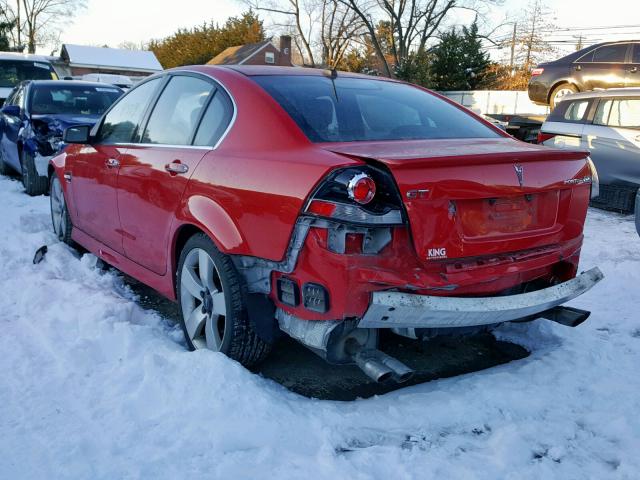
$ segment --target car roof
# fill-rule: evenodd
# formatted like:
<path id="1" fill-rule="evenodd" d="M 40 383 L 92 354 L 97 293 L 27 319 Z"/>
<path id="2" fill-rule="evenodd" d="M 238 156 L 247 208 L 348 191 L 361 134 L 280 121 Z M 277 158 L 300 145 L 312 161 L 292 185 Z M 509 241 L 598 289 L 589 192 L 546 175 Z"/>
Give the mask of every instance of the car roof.
<path id="1" fill-rule="evenodd" d="M 299 67 L 276 66 L 264 65 L 204 65 L 198 67 L 199 71 L 211 70 L 213 72 L 219 69 L 224 69 L 233 70 L 248 76 L 328 76 L 330 70 L 326 69 Z M 338 78 L 342 77 L 357 78 L 364 78 L 374 80 L 397 82 L 397 80 L 390 79 L 386 77 L 377 76 L 341 71 L 337 71 Z M 190 67 L 177 67 L 176 71 L 187 69 Z"/>
<path id="2" fill-rule="evenodd" d="M 50 63 L 50 59 L 45 56 L 38 55 L 32 54 L 28 54 L 13 52 L 0 52 L 0 60 L 30 61 L 37 61 L 41 62 Z"/>
<path id="3" fill-rule="evenodd" d="M 102 82 L 81 81 L 75 80 L 32 80 L 28 81 L 31 85 L 38 86 L 44 85 L 57 86 L 63 87 L 68 85 L 72 85 L 90 87 L 112 88 L 121 89 L 115 85 L 109 84 Z"/>
<path id="4" fill-rule="evenodd" d="M 640 87 L 628 87 L 626 88 L 620 88 L 602 89 L 571 94 L 566 97 L 566 99 L 575 100 L 579 99 L 600 98 L 615 97 L 638 96 L 640 97 Z"/>

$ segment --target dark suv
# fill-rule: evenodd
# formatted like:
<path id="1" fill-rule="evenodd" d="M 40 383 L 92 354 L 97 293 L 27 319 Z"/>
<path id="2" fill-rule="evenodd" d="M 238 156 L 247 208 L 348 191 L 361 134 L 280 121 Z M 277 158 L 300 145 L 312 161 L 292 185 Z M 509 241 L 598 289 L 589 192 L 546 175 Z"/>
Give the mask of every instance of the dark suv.
<path id="1" fill-rule="evenodd" d="M 640 40 L 632 41 L 610 42 L 597 44 L 578 51 L 554 61 L 538 65 L 532 72 L 532 77 L 528 86 L 528 96 L 535 103 L 543 105 L 550 105 L 553 110 L 555 105 L 564 95 L 572 93 L 600 88 L 612 88 L 640 86 Z"/>

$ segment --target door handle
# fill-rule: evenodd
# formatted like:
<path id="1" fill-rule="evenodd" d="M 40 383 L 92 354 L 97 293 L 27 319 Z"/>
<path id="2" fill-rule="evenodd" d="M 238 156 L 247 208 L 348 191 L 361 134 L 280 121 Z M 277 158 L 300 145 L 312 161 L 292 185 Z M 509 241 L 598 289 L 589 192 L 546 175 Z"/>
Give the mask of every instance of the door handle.
<path id="1" fill-rule="evenodd" d="M 576 71 L 580 71 L 582 70 L 582 66 L 580 65 L 576 65 L 575 68 Z"/>
<path id="2" fill-rule="evenodd" d="M 638 71 L 638 67 L 634 67 L 636 66 L 633 67 L 629 70 L 627 70 L 631 73 L 637 73 Z"/>
<path id="3" fill-rule="evenodd" d="M 116 168 L 120 166 L 120 162 L 116 159 L 110 158 L 107 160 L 106 160 L 105 164 L 107 167 L 108 168 Z"/>
<path id="4" fill-rule="evenodd" d="M 171 174 L 174 175 L 187 173 L 189 169 L 188 165 L 182 163 L 178 160 L 177 160 L 165 165 L 165 170 Z"/>

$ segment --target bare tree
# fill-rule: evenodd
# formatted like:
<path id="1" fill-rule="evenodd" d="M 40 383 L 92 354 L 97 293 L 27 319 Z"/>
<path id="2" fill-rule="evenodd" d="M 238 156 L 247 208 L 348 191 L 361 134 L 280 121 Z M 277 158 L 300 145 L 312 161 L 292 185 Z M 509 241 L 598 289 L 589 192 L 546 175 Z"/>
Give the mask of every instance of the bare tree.
<path id="1" fill-rule="evenodd" d="M 311 3 L 305 3 L 305 0 L 245 0 L 245 2 L 252 10 L 268 12 L 276 16 L 283 16 L 286 20 L 278 26 L 293 30 L 294 42 L 302 57 L 304 63 L 310 66 L 315 66 L 316 62 L 313 50 L 311 44 L 314 33 L 313 28 L 315 17 Z"/>
<path id="2" fill-rule="evenodd" d="M 392 66 L 401 64 L 406 59 L 412 51 L 423 52 L 429 40 L 434 38 L 445 20 L 453 9 L 477 9 L 481 3 L 491 3 L 493 0 L 479 0 L 475 1 L 457 0 L 338 0 L 356 13 L 363 23 L 386 76 L 392 76 Z M 383 46 L 385 39 L 380 38 L 379 26 L 381 21 L 388 25 L 391 32 L 389 53 Z"/>
<path id="3" fill-rule="evenodd" d="M 1 0 L 0 4 L 7 20 L 14 22 L 15 27 L 12 36 L 15 45 L 19 47 L 26 41 L 26 45 L 28 53 L 35 53 L 36 47 L 46 44 L 55 44 L 59 42 L 59 33 L 65 20 L 66 21 L 86 6 L 86 0 Z"/>
<path id="4" fill-rule="evenodd" d="M 321 0 L 321 33 L 320 40 L 322 44 L 322 54 L 323 64 L 330 68 L 336 68 L 341 61 L 351 45 L 354 38 L 359 37 L 363 31 L 363 24 L 357 14 L 338 0 Z"/>
<path id="5" fill-rule="evenodd" d="M 531 66 L 536 64 L 545 55 L 551 53 L 554 49 L 546 39 L 551 31 L 556 28 L 549 20 L 553 13 L 542 0 L 532 0 L 525 9 L 519 22 L 519 32 L 517 36 L 517 42 L 521 47 L 518 56 L 525 70 L 529 70 Z"/>
<path id="6" fill-rule="evenodd" d="M 362 28 L 362 23 L 357 15 L 339 0 L 245 0 L 246 4 L 252 9 L 269 13 L 275 20 L 275 26 L 283 28 L 292 34 L 294 43 L 302 58 L 304 64 L 312 67 L 323 65 L 333 68 L 338 64 L 347 51 L 353 38 L 358 35 Z"/>

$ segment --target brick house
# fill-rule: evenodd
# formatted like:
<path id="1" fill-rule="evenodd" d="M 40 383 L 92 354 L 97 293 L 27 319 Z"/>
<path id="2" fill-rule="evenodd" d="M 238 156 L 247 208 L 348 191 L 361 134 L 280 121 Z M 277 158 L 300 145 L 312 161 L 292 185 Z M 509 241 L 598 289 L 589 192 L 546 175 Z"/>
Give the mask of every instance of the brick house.
<path id="1" fill-rule="evenodd" d="M 266 40 L 261 42 L 230 47 L 226 49 L 208 62 L 209 65 L 264 65 L 287 66 L 293 66 L 291 59 L 291 37 L 284 35 L 280 37 L 279 48 L 275 46 L 271 40 Z"/>

